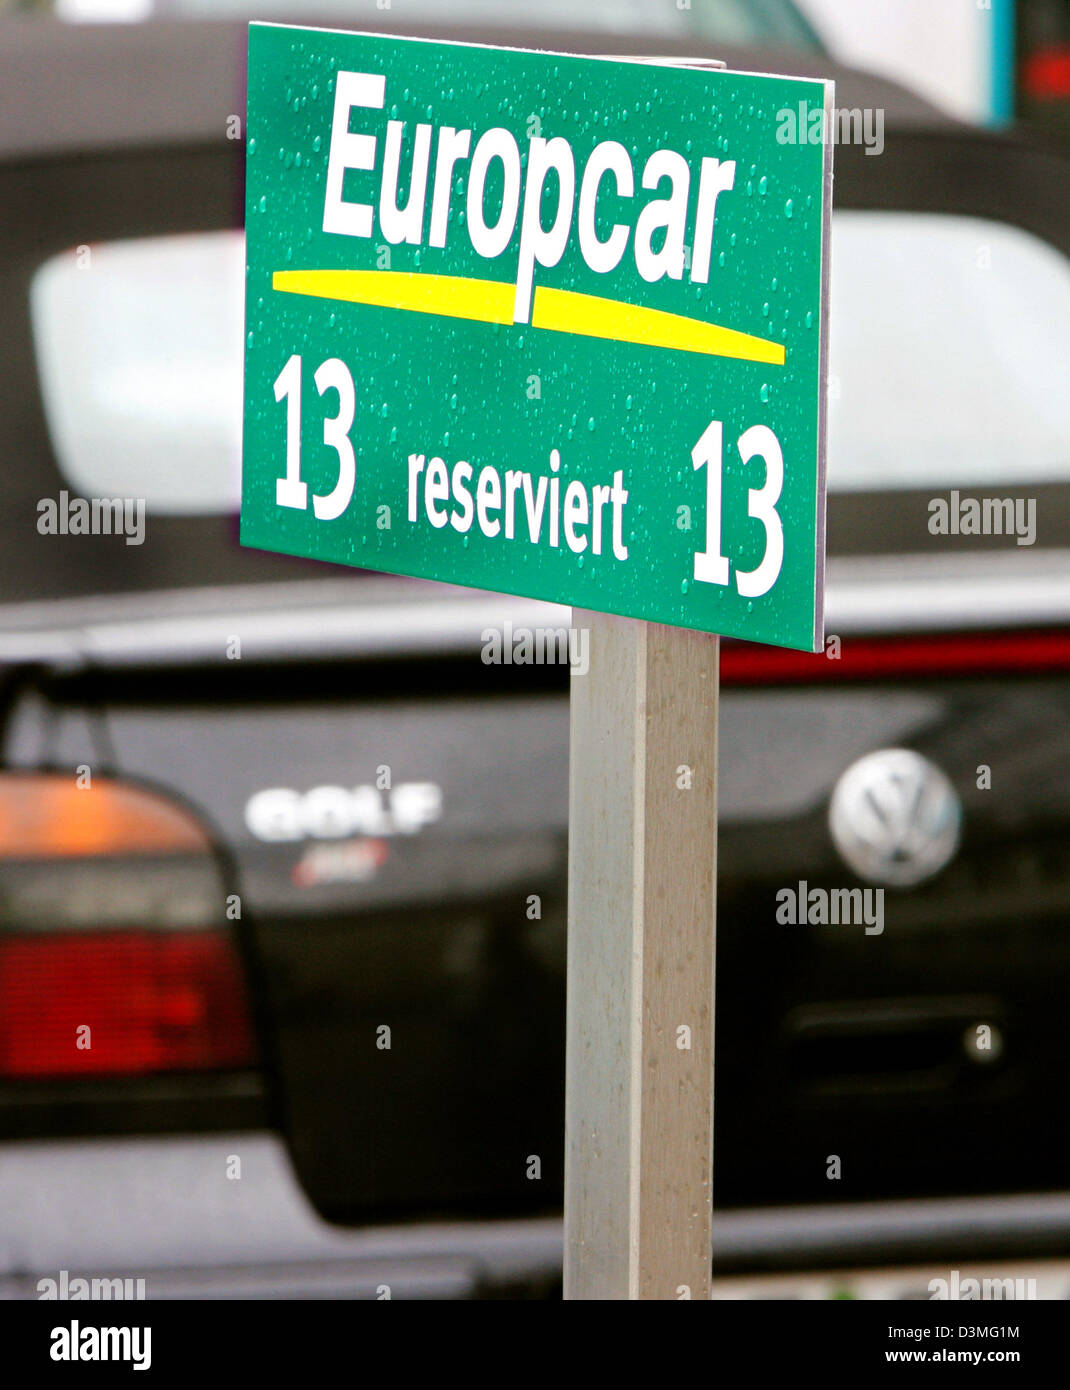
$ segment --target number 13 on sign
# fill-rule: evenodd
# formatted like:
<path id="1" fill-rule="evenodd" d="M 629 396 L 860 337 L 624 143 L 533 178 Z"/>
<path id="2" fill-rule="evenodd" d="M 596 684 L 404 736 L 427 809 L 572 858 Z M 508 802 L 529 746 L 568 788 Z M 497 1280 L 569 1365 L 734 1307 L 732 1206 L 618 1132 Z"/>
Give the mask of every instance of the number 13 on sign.
<path id="1" fill-rule="evenodd" d="M 783 527 L 776 506 L 782 489 L 784 469 L 782 452 L 776 436 L 766 425 L 754 425 L 741 434 L 736 444 L 744 466 L 756 457 L 765 461 L 767 478 L 761 487 L 748 489 L 748 515 L 762 523 L 765 529 L 766 544 L 763 558 L 755 569 L 747 571 L 737 569 L 735 577 L 738 590 L 743 597 L 754 598 L 767 593 L 775 584 L 783 563 L 784 547 Z M 723 586 L 729 584 L 729 559 L 721 553 L 723 456 L 723 428 L 721 420 L 714 420 L 708 426 L 692 450 L 692 460 L 695 471 L 707 466 L 706 509 L 706 550 L 694 555 L 694 580 Z"/>
<path id="2" fill-rule="evenodd" d="M 323 421 L 323 442 L 338 454 L 338 480 L 333 490 L 327 495 L 313 495 L 313 511 L 317 520 L 334 520 L 344 513 L 353 495 L 356 475 L 356 461 L 349 433 L 355 417 L 355 388 L 349 369 L 340 358 L 330 358 L 321 363 L 314 375 L 314 381 L 320 396 L 332 388 L 339 394 L 338 414 Z M 286 400 L 286 475 L 276 481 L 276 502 L 278 506 L 308 510 L 308 486 L 301 478 L 301 382 L 302 360 L 299 354 L 290 357 L 274 383 L 275 402 Z"/>

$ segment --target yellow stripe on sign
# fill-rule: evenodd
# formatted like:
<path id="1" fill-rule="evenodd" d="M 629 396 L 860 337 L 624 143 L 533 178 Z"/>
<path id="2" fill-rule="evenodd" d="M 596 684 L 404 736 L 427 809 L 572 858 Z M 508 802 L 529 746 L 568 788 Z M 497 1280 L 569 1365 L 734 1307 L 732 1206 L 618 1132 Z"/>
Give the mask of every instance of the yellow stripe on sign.
<path id="1" fill-rule="evenodd" d="M 658 310 L 576 292 L 535 287 L 531 325 L 544 330 L 778 365 L 785 362 L 785 345 L 714 324 Z M 511 326 L 516 289 L 512 283 L 410 272 L 338 270 L 274 271 L 271 283 L 275 291 Z"/>
<path id="2" fill-rule="evenodd" d="M 532 315 L 532 326 L 573 334 L 779 365 L 785 362 L 784 345 L 714 324 L 658 310 L 564 290 L 536 287 Z"/>
<path id="3" fill-rule="evenodd" d="M 277 291 L 491 323 L 512 324 L 515 286 L 506 283 L 409 272 L 340 270 L 274 271 L 271 285 Z"/>

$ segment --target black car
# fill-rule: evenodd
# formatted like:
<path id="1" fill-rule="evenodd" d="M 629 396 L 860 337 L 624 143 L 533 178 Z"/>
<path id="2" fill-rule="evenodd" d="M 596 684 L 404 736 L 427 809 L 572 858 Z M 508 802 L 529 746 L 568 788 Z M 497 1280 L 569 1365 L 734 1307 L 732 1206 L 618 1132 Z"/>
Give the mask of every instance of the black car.
<path id="1" fill-rule="evenodd" d="M 0 1191 L 0 1290 L 19 1296 L 63 1269 L 145 1277 L 150 1297 L 554 1295 L 560 1289 L 568 749 L 567 668 L 488 666 L 480 657 L 486 629 L 568 624 L 568 612 L 514 598 L 336 569 L 238 548 L 229 413 L 240 335 L 244 25 L 233 21 L 74 30 L 45 22 L 10 25 L 0 50 L 0 323 L 6 352 L 0 399 L 6 489 L 0 519 Z M 1049 1296 L 1070 1293 L 1070 1192 L 1061 1090 L 1070 1066 L 1060 1005 L 1070 974 L 1068 667 L 1070 663 L 1070 427 L 1061 326 L 1070 307 L 1070 222 L 1066 156 L 1014 134 L 995 136 L 945 120 L 908 92 L 804 50 L 577 29 L 559 37 L 573 51 L 661 53 L 836 78 L 838 108 L 881 114 L 882 143 L 842 141 L 835 155 L 827 652 L 816 657 L 725 642 L 722 669 L 714 1264 L 718 1291 L 911 1296 L 948 1268 L 1021 1259 Z M 885 891 L 873 931 L 777 915 L 784 889 Z M 76 522 L 78 499 L 120 493 L 133 477 L 145 510 Z M 420 33 L 534 46 L 546 33 L 420 24 Z M 190 411 L 191 380 L 218 384 L 219 410 Z M 196 481 L 197 509 L 175 503 L 175 470 Z"/>

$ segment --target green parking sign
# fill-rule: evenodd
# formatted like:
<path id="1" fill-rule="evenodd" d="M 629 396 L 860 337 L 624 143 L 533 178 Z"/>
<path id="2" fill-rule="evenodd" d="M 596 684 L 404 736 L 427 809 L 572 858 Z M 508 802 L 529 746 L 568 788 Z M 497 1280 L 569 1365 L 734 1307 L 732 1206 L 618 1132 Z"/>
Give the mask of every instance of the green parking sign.
<path id="1" fill-rule="evenodd" d="M 437 579 L 808 650 L 822 646 L 824 379 L 831 142 L 821 137 L 832 98 L 829 82 L 258 24 L 250 26 L 247 146 L 247 275 L 242 544 L 393 573 Z"/>

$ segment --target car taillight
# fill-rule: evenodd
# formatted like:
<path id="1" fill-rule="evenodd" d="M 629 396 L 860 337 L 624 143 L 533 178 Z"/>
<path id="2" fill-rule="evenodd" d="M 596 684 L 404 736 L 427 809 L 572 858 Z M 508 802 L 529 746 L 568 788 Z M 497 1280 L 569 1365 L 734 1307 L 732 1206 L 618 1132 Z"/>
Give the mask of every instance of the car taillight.
<path id="1" fill-rule="evenodd" d="M 1070 46 L 1053 46 L 1038 49 L 1027 56 L 1022 69 L 1022 82 L 1025 95 L 1036 100 L 1056 100 L 1070 98 Z"/>
<path id="2" fill-rule="evenodd" d="M 108 778 L 77 779 L 72 773 L 0 773 L 0 1081 L 120 1077 L 242 1068 L 255 1062 L 255 1045 L 241 964 L 226 916 L 227 890 L 209 833 L 194 814 L 153 790 Z"/>
<path id="3" fill-rule="evenodd" d="M 953 676 L 1039 673 L 1070 668 L 1070 633 L 1058 630 L 1040 631 L 934 634 L 930 635 L 844 638 L 835 660 L 823 653 L 813 654 L 740 642 L 722 643 L 719 674 L 723 685 L 800 684 L 840 680 L 919 679 L 948 678 Z"/>
<path id="4" fill-rule="evenodd" d="M 241 1068 L 253 1061 L 253 1042 L 238 962 L 229 940 L 222 933 L 130 931 L 0 937 L 0 1076 L 13 1079 L 95 1075 L 126 1076 L 158 1072 Z"/>

